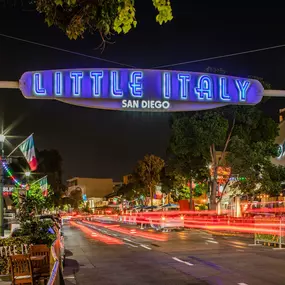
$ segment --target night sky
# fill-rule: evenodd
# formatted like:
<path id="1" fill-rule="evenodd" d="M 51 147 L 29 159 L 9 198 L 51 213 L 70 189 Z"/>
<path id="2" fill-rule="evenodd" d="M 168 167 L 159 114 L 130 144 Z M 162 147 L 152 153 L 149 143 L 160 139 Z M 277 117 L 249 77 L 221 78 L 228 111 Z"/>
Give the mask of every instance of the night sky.
<path id="1" fill-rule="evenodd" d="M 125 36 L 117 36 L 113 38 L 114 44 L 107 45 L 103 53 L 96 49 L 100 43 L 100 37 L 96 35 L 87 35 L 83 40 L 71 41 L 57 28 L 48 28 L 42 17 L 34 11 L 22 11 L 18 8 L 10 9 L 0 8 L 0 33 L 39 43 L 103 58 L 143 68 L 150 68 L 162 65 L 188 61 L 277 45 L 285 44 L 284 10 L 282 6 L 259 2 L 251 1 L 239 1 L 231 5 L 223 1 L 206 1 L 172 0 L 174 19 L 171 23 L 161 26 L 155 22 L 155 13 L 151 0 L 136 0 L 138 27 Z M 64 160 L 63 167 L 65 178 L 76 176 L 83 177 L 110 177 L 120 181 L 123 175 L 131 172 L 137 160 L 149 153 L 164 157 L 170 136 L 169 121 L 170 114 L 129 113 L 82 108 L 54 101 L 24 99 L 19 90 L 0 90 L 0 107 L 4 110 L 6 126 L 14 122 L 19 122 L 10 134 L 26 136 L 34 132 L 36 148 L 58 149 Z M 105 63 L 101 61 L 10 39 L 0 36 L 0 80 L 18 80 L 25 71 L 66 68 L 109 67 L 121 67 L 118 65 Z M 262 77 L 272 84 L 272 89 L 285 89 L 285 47 L 273 50 L 192 64 L 175 66 L 174 69 L 197 71 L 202 71 L 208 66 L 225 68 L 229 74 L 243 76 L 254 75 Z M 271 99 L 267 105 L 267 112 L 275 116 L 279 108 L 285 107 L 285 99 Z M 10 141 L 15 145 L 21 142 L 17 139 Z"/>

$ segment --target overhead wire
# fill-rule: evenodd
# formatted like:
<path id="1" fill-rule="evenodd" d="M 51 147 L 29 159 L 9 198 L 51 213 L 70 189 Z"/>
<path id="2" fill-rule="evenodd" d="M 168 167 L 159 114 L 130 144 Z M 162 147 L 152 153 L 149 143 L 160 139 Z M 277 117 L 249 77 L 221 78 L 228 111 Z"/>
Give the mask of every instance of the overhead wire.
<path id="1" fill-rule="evenodd" d="M 0 36 L 3 37 L 19 41 L 35 45 L 51 49 L 59 51 L 64 52 L 75 55 L 80 56 L 105 62 L 119 65 L 132 68 L 135 68 L 135 66 L 115 61 L 102 58 L 86 54 L 69 50 L 53 46 L 40 43 L 24 39 L 7 35 L 5 34 L 0 33 Z"/>
<path id="2" fill-rule="evenodd" d="M 224 55 L 216 56 L 205 58 L 195 60 L 187 61 L 171 64 L 163 65 L 152 67 L 153 69 L 157 69 L 170 67 L 183 65 L 190 64 L 207 61 L 214 60 L 218 59 L 232 57 L 247 54 L 259 52 L 269 50 L 285 47 L 285 44 L 281 44 L 283 45 L 278 45 L 269 47 L 251 50 L 240 52 L 233 53 Z"/>
<path id="3" fill-rule="evenodd" d="M 123 66 L 131 68 L 136 68 L 135 66 L 115 61 L 102 58 L 82 53 L 69 50 L 61 48 L 32 41 L 0 33 L 0 36 L 11 39 L 31 44 L 51 49 L 71 54 L 101 61 L 114 64 Z M 243 55 L 253 53 L 276 49 L 285 47 L 285 43 L 281 45 L 277 45 L 269 47 L 256 49 L 228 54 L 217 56 L 210 57 L 194 60 L 170 64 L 151 67 L 154 69 L 164 68 L 177 66 L 196 63 L 208 61 L 225 58 Z"/>

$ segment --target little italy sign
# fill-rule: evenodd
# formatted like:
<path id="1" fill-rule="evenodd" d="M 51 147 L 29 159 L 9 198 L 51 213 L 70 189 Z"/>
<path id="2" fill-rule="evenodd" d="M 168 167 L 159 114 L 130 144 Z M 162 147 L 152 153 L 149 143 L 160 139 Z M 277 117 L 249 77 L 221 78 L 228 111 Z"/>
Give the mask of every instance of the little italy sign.
<path id="1" fill-rule="evenodd" d="M 232 104 L 254 105 L 260 102 L 262 98 L 264 90 L 261 83 L 257 80 L 221 75 L 180 71 L 128 69 L 108 69 L 97 68 L 93 69 L 51 70 L 29 72 L 23 73 L 19 83 L 19 87 L 26 99 L 52 99 L 80 106 L 87 107 L 112 110 L 169 112 L 199 110 L 214 108 Z"/>

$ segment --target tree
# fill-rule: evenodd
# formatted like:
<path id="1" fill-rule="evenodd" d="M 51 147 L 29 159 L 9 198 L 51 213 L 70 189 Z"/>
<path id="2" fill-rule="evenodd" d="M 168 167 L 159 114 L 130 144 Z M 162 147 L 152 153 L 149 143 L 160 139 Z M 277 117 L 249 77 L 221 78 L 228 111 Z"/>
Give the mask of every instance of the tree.
<path id="1" fill-rule="evenodd" d="M 32 184 L 27 192 L 24 193 L 22 189 L 16 189 L 13 193 L 12 197 L 15 205 L 18 210 L 17 217 L 20 224 L 20 229 L 17 234 L 20 236 L 30 236 L 32 244 L 47 244 L 49 247 L 56 238 L 54 230 L 52 229 L 53 223 L 50 221 L 40 220 L 39 216 L 43 210 L 49 208 L 51 205 L 51 201 L 50 197 L 43 197 L 42 190 L 38 184 Z M 49 187 L 49 194 L 53 193 L 52 192 Z"/>
<path id="2" fill-rule="evenodd" d="M 68 196 L 69 203 L 67 204 L 70 204 L 74 209 L 78 210 L 80 205 L 83 203 L 83 199 L 82 194 L 83 194 L 81 189 L 76 189 L 72 191 L 71 190 L 69 197 Z"/>
<path id="3" fill-rule="evenodd" d="M 41 214 L 43 210 L 52 208 L 53 206 L 51 196 L 52 198 L 52 191 L 48 185 L 48 197 L 43 196 L 42 190 L 39 184 L 31 184 L 28 191 L 18 188 L 14 189 L 12 196 L 13 202 L 16 207 L 19 211 L 17 216 L 20 222 L 24 222 L 29 219 L 33 216 Z"/>
<path id="4" fill-rule="evenodd" d="M 227 166 L 231 167 L 233 173 L 241 174 L 244 173 L 252 183 L 251 187 L 258 184 L 252 180 L 253 172 L 270 162 L 270 158 L 276 151 L 276 147 L 274 141 L 278 133 L 278 125 L 261 111 L 258 106 L 229 106 L 216 110 L 212 110 L 201 112 L 192 113 L 183 117 L 175 118 L 172 128 L 174 137 L 172 141 L 176 142 L 177 153 L 188 153 L 193 156 L 201 155 L 207 164 L 211 165 L 212 172 L 211 183 L 210 206 L 212 210 L 216 208 L 218 168 Z"/>
<path id="5" fill-rule="evenodd" d="M 284 180 L 285 168 L 282 166 L 276 166 L 271 163 L 270 159 L 277 156 L 277 148 L 273 139 L 276 134 L 276 126 L 267 124 L 268 131 L 265 125 L 261 123 L 261 130 L 264 134 L 272 132 L 272 138 L 259 138 L 259 140 L 255 140 L 251 139 L 248 143 L 245 139 L 241 139 L 237 137 L 233 137 L 229 155 L 228 154 L 227 160 L 231 166 L 233 172 L 239 174 L 240 177 L 244 177 L 244 179 L 239 179 L 230 185 L 236 190 L 245 194 L 254 196 L 261 192 L 272 195 L 280 194 L 281 188 L 281 184 Z"/>
<path id="6" fill-rule="evenodd" d="M 105 40 L 115 33 L 128 33 L 133 28 L 137 27 L 136 12 L 134 4 L 135 0 L 89 0 L 85 1 L 75 0 L 34 0 L 35 5 L 38 12 L 43 14 L 45 18 L 45 22 L 50 26 L 55 25 L 65 32 L 69 39 L 73 39 L 82 38 L 85 32 L 89 30 L 90 34 L 98 31 L 105 45 Z M 160 24 L 162 24 L 172 20 L 172 9 L 170 4 L 170 0 L 152 0 L 154 7 L 157 11 L 156 21 Z"/>
<path id="7" fill-rule="evenodd" d="M 124 184 L 118 189 L 117 194 L 119 196 L 129 201 L 136 200 L 136 198 L 139 202 L 143 202 L 146 193 L 143 185 L 134 179 L 130 182 L 128 184 Z"/>
<path id="8" fill-rule="evenodd" d="M 147 189 L 150 196 L 151 202 L 151 206 L 153 206 L 153 193 L 155 186 L 157 186 L 160 182 L 160 175 L 162 170 L 165 165 L 164 160 L 154 155 L 145 155 L 144 159 L 139 161 L 138 161 L 137 165 L 135 169 L 135 174 L 138 178 L 139 180 L 145 187 Z"/>
<path id="9" fill-rule="evenodd" d="M 216 199 L 216 192 L 217 182 L 216 184 L 218 163 L 216 160 L 216 147 L 222 146 L 224 142 L 226 142 L 228 128 L 229 126 L 228 121 L 215 111 L 208 111 L 204 112 L 196 112 L 196 113 L 175 119 L 172 126 L 172 133 L 171 148 L 175 156 L 174 163 L 174 167 L 184 176 L 189 180 L 190 190 L 190 205 L 192 208 L 192 181 L 202 181 L 209 177 L 209 168 L 210 162 L 215 170 L 211 194 L 215 197 L 215 199 L 211 196 L 213 201 Z M 212 207 L 216 207 L 213 204 Z"/>
<path id="10" fill-rule="evenodd" d="M 67 188 L 63 185 L 62 180 L 62 158 L 60 154 L 57 150 L 53 149 L 49 150 L 45 150 L 39 151 L 37 153 L 37 157 L 39 161 L 39 165 L 37 171 L 39 174 L 39 178 L 40 178 L 45 175 L 49 176 L 48 177 L 48 182 L 51 186 L 54 192 L 53 197 L 55 206 L 59 206 L 61 202 L 61 199 Z"/>

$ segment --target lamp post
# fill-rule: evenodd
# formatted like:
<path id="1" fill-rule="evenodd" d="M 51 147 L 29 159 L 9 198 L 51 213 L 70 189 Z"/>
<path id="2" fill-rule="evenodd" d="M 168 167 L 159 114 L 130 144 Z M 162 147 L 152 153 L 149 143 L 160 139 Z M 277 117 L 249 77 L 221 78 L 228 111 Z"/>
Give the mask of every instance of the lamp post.
<path id="1" fill-rule="evenodd" d="M 4 158 L 4 149 L 5 135 L 1 134 L 0 135 L 0 140 L 1 158 L 2 160 L 0 166 L 0 236 L 4 237 L 4 201 L 3 196 L 4 178 L 4 173 L 3 166 L 2 162 Z"/>

